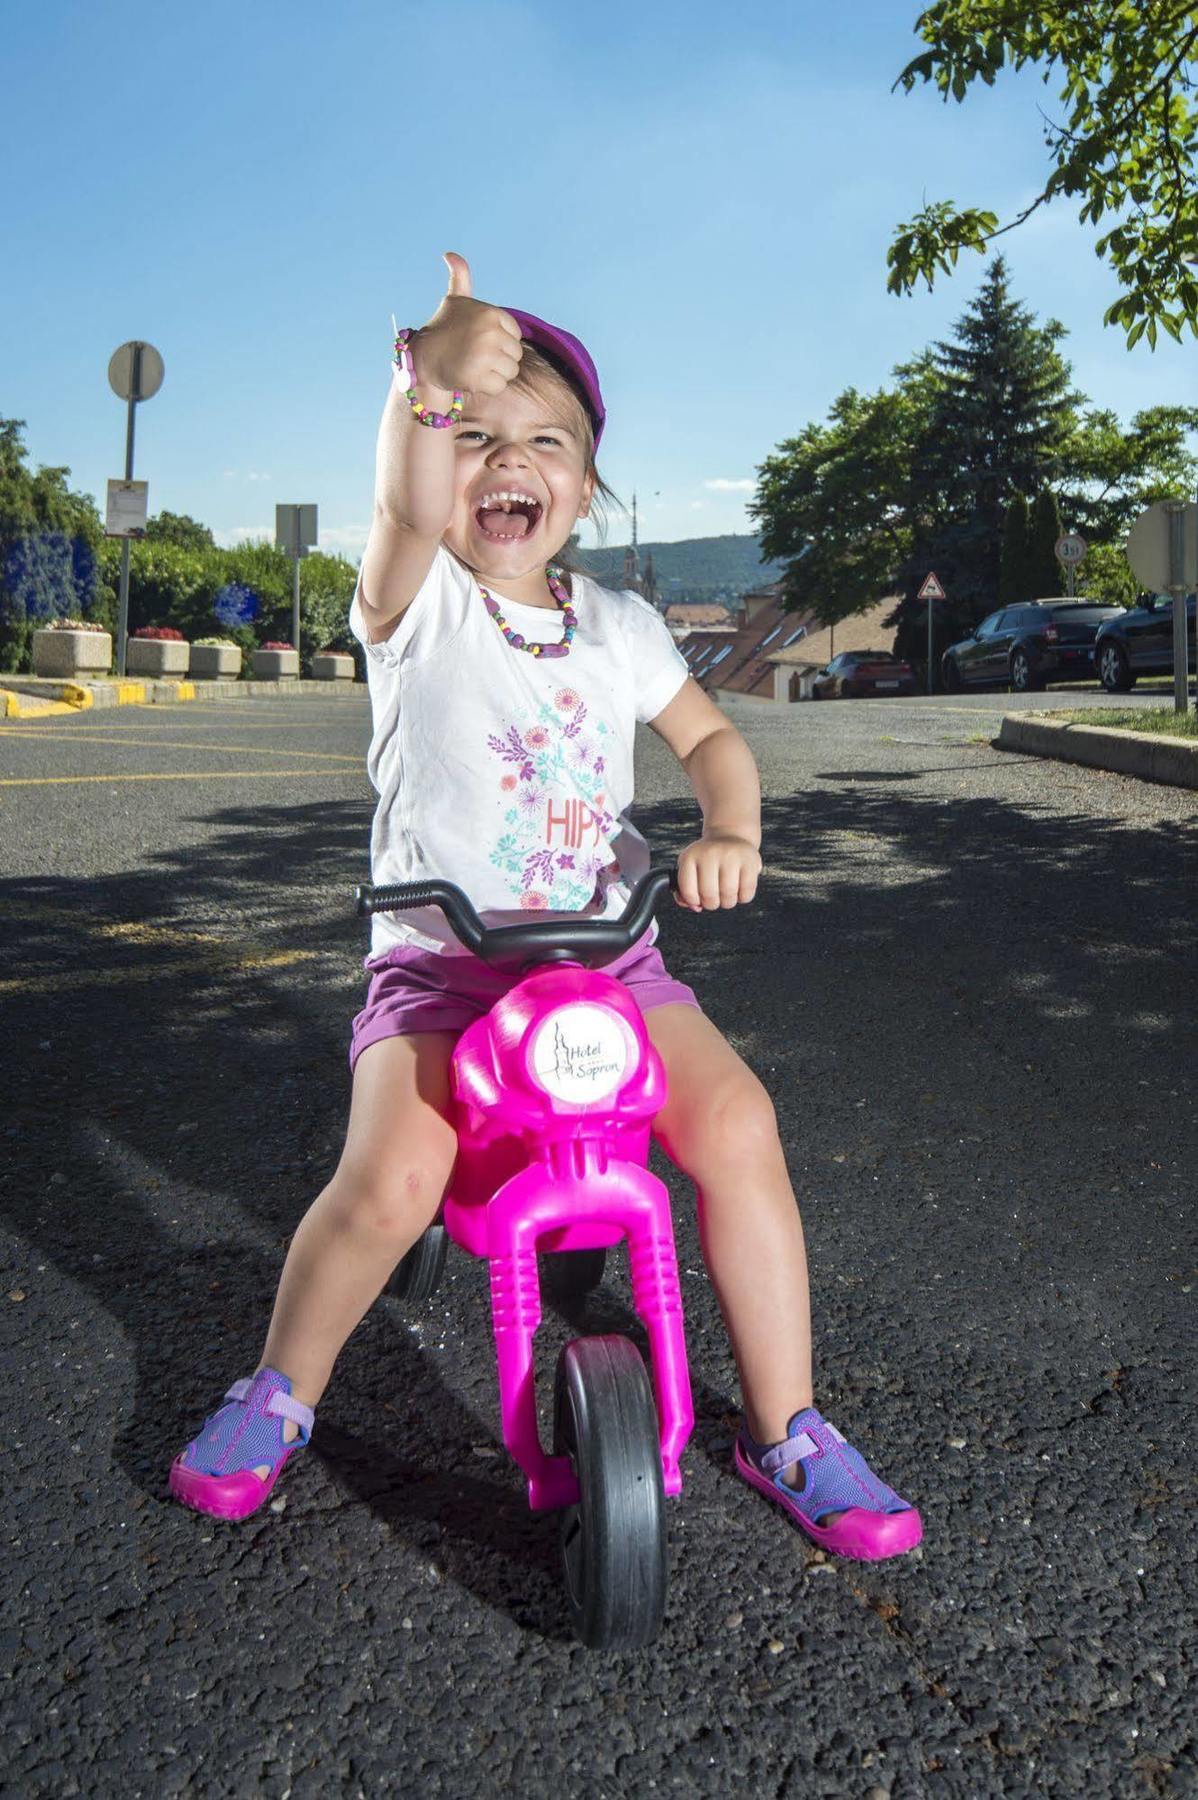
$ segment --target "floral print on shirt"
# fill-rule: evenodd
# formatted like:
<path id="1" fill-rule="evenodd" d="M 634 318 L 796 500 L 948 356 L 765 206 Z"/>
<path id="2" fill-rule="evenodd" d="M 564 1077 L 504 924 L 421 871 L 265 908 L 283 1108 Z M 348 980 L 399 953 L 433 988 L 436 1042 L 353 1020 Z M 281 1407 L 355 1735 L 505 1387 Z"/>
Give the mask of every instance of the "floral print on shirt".
<path id="1" fill-rule="evenodd" d="M 512 806 L 503 814 L 506 827 L 489 857 L 504 872 L 519 907 L 528 910 L 581 911 L 592 901 L 599 872 L 615 862 L 607 842 L 617 823 L 607 803 L 604 744 L 610 730 L 602 720 L 589 721 L 587 708 L 575 691 L 565 686 L 554 694 L 552 705 L 541 701 L 533 722 L 510 723 L 504 736 L 488 735 L 487 743 L 503 767 L 497 778 L 501 792 L 512 796 Z"/>

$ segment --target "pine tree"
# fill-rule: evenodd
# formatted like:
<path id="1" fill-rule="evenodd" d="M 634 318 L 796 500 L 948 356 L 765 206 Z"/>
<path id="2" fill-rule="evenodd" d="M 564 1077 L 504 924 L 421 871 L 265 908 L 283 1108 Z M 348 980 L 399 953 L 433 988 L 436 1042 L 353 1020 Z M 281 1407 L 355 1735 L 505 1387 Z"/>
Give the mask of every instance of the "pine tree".
<path id="1" fill-rule="evenodd" d="M 1033 508 L 1029 548 L 1030 598 L 1046 598 L 1061 594 L 1063 585 L 1063 570 L 1055 555 L 1054 547 L 1062 532 L 1059 507 L 1056 495 L 1045 488 L 1038 494 Z"/>
<path id="2" fill-rule="evenodd" d="M 1017 490 L 1006 511 L 1003 542 L 1001 551 L 998 599 L 1000 605 L 1018 604 L 1032 597 L 1032 587 L 1029 548 L 1030 521 L 1026 496 Z"/>
<path id="3" fill-rule="evenodd" d="M 1037 328 L 1029 311 L 1010 297 L 1005 260 L 996 254 L 974 304 L 953 328 L 958 342 L 935 344 L 940 393 L 925 435 L 912 460 L 907 516 L 917 522 L 909 555 L 899 574 L 903 599 L 897 612 L 897 653 L 922 664 L 926 653 L 926 612 L 916 593 L 929 571 L 935 569 L 948 598 L 936 606 L 934 658 L 998 605 L 1004 513 L 1015 493 L 1033 493 L 1060 474 L 1063 446 L 1085 396 L 1071 390 L 1069 368 L 1055 348 L 1066 329 L 1055 319 Z"/>

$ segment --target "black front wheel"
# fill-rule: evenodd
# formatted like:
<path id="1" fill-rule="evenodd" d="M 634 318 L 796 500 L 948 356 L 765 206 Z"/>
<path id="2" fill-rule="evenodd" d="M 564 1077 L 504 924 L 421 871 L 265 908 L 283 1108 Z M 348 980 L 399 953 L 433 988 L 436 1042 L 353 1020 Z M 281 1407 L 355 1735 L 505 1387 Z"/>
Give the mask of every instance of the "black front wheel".
<path id="1" fill-rule="evenodd" d="M 625 1649 L 646 1646 L 656 1637 L 664 1614 L 667 1579 L 664 1491 L 656 1409 L 647 1370 L 634 1344 L 617 1334 L 572 1340 L 561 1350 L 556 1368 L 554 1394 L 554 1453 L 569 1456 L 580 1486 L 580 1503 L 562 1510 L 561 1545 L 565 1586 L 573 1625 L 582 1642 L 593 1649 Z"/>
<path id="2" fill-rule="evenodd" d="M 443 1223 L 430 1225 L 398 1264 L 389 1280 L 385 1291 L 393 1297 L 413 1304 L 425 1301 L 434 1293 L 442 1277 L 448 1248 L 448 1234 Z"/>
<path id="3" fill-rule="evenodd" d="M 951 693 L 960 693 L 963 688 L 963 679 L 958 665 L 955 660 L 949 659 L 943 664 L 943 682 L 945 691 Z"/>

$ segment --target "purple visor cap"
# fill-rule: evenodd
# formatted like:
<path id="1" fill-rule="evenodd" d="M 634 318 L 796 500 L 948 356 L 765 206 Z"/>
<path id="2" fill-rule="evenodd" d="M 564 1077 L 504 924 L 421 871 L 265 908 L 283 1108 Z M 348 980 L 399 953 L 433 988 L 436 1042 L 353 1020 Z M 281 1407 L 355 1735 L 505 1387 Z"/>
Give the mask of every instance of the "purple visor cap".
<path id="1" fill-rule="evenodd" d="M 606 416 L 595 365 L 589 353 L 580 340 L 565 330 L 515 308 L 507 307 L 506 311 L 517 321 L 523 338 L 532 343 L 570 383 L 586 407 L 593 426 L 596 452 L 603 430 Z"/>

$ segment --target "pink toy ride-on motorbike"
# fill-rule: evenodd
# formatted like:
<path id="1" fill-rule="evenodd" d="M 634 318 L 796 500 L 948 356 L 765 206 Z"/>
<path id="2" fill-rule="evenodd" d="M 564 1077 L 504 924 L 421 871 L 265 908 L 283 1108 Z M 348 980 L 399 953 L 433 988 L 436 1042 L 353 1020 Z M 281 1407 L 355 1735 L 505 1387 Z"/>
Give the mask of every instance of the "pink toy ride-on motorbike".
<path id="1" fill-rule="evenodd" d="M 671 1216 L 666 1188 L 646 1167 L 651 1121 L 666 1099 L 665 1071 L 629 990 L 601 970 L 644 935 L 661 895 L 677 883 L 674 870 L 657 867 L 637 883 L 619 920 L 557 920 L 486 929 L 461 889 L 442 879 L 357 890 L 360 914 L 438 904 L 463 945 L 494 967 L 519 971 L 525 977 L 462 1033 L 452 1055 L 452 1092 L 459 1151 L 440 1215 L 399 1265 L 387 1291 L 412 1301 L 429 1297 L 440 1278 L 449 1239 L 489 1262 L 503 1440 L 527 1477 L 530 1507 L 560 1511 L 564 1580 L 573 1624 L 583 1643 L 596 1648 L 630 1648 L 652 1642 L 663 1618 L 667 1581 L 664 1496 L 681 1492 L 680 1456 L 694 1425 Z M 562 1349 L 555 1372 L 553 1455 L 545 1454 L 538 1436 L 532 1344 L 541 1316 L 540 1254 L 547 1291 L 559 1297 L 586 1292 L 602 1276 L 606 1248 L 627 1237 L 633 1303 L 649 1335 L 653 1386 L 635 1344 L 620 1334 L 576 1338 Z"/>

